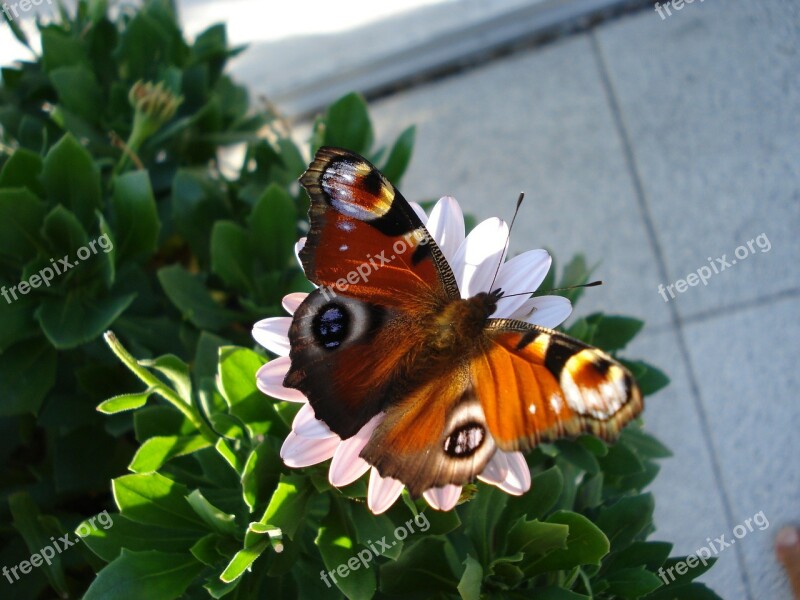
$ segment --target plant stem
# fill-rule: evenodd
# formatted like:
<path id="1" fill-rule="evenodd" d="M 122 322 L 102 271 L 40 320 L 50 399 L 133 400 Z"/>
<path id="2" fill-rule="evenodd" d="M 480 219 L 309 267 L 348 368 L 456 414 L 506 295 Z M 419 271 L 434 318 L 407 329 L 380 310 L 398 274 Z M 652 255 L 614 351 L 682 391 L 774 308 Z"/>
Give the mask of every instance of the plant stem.
<path id="1" fill-rule="evenodd" d="M 104 335 L 104 339 L 110 348 L 126 367 L 144 383 L 182 413 L 198 430 L 209 442 L 216 443 L 217 437 L 191 405 L 186 403 L 176 392 L 148 370 L 140 365 L 136 359 L 128 352 L 111 331 L 107 331 Z"/>

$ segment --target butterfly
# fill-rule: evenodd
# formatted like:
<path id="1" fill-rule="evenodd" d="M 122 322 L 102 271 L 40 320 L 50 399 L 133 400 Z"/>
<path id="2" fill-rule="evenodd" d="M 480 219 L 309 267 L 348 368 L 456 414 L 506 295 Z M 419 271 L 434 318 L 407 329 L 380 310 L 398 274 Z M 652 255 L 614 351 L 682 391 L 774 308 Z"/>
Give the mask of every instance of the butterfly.
<path id="1" fill-rule="evenodd" d="M 611 442 L 643 408 L 641 393 L 629 370 L 608 354 L 557 331 L 508 318 L 492 318 L 504 291 L 488 289 L 463 300 L 451 267 L 411 206 L 384 175 L 359 154 L 333 147 L 321 147 L 300 182 L 310 195 L 310 230 L 299 256 L 308 279 L 318 286 L 296 310 L 289 331 L 291 365 L 283 386 L 299 390 L 307 397 L 315 415 L 343 440 L 351 437 L 381 412 L 384 416 L 359 455 L 383 476 L 400 480 L 415 498 L 430 488 L 466 484 L 479 475 L 496 451 L 530 450 L 539 444 L 589 432 Z"/>

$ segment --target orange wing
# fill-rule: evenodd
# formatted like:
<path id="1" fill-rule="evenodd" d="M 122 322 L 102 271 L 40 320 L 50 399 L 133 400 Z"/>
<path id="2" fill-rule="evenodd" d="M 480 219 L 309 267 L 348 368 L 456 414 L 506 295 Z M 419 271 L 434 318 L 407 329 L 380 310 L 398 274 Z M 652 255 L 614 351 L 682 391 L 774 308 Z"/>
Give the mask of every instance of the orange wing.
<path id="1" fill-rule="evenodd" d="M 629 371 L 609 355 L 559 332 L 513 320 L 491 320 L 487 332 L 488 342 L 486 350 L 472 361 L 470 368 L 472 381 L 484 412 L 487 424 L 497 446 L 505 451 L 530 449 L 541 443 L 589 432 L 609 441 L 616 439 L 623 426 L 640 413 L 643 407 L 640 391 Z"/>

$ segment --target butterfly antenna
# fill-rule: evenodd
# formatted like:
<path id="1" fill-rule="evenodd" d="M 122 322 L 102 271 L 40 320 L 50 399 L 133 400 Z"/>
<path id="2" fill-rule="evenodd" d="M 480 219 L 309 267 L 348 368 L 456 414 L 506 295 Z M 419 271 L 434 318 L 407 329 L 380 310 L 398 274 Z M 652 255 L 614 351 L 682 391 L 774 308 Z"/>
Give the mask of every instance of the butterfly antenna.
<path id="1" fill-rule="evenodd" d="M 502 252 L 493 278 L 490 286 L 489 287 L 489 292 L 493 291 L 494 284 L 501 268 L 504 256 L 509 246 L 511 232 L 520 209 L 520 207 L 524 198 L 524 192 L 520 192 L 509 228 L 507 238 L 505 242 L 503 251 Z"/>
<path id="2" fill-rule="evenodd" d="M 554 288 L 546 290 L 541 290 L 530 292 L 518 293 L 507 295 L 503 295 L 503 298 L 507 298 L 526 295 L 538 295 L 547 294 L 551 292 L 564 291 L 575 289 L 591 287 L 602 285 L 603 281 L 597 280 L 589 283 L 558 288 Z"/>

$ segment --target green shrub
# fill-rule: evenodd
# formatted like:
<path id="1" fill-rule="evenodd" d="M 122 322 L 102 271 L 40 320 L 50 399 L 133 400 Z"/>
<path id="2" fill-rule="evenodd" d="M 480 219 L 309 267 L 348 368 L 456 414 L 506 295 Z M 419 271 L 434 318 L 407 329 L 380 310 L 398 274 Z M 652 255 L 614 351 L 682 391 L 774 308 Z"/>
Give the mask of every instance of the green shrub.
<path id="1" fill-rule="evenodd" d="M 69 531 L 86 516 L 107 506 L 110 479 L 124 471 L 135 451 L 134 423 L 128 414 L 108 419 L 94 409 L 101 399 L 135 389 L 135 380 L 116 362 L 99 337 L 109 327 L 141 358 L 170 354 L 195 364 L 199 387 L 205 371 L 213 372 L 218 346 L 232 343 L 249 344 L 252 322 L 279 312 L 283 294 L 311 288 L 294 260 L 292 247 L 306 218 L 307 200 L 296 183 L 310 152 L 323 143 L 346 144 L 374 158 L 371 129 L 364 101 L 353 95 L 340 99 L 316 125 L 309 149 L 302 153 L 277 115 L 249 101 L 247 90 L 224 74 L 225 61 L 242 50 L 228 48 L 224 25 L 211 26 L 190 45 L 184 40 L 171 2 L 151 0 L 140 9 L 125 8 L 112 23 L 99 3 L 80 2 L 75 16 L 64 13 L 56 23 L 41 25 L 42 53 L 34 61 L 3 67 L 0 91 L 0 290 L 0 454 L 4 467 L 0 513 L 5 526 L 0 534 L 5 564 L 13 565 L 30 555 L 34 537 L 23 529 L 24 512 L 48 523 L 42 531 Z M 98 561 L 84 551 L 63 557 L 63 572 L 49 576 L 51 586 L 60 593 L 84 589 Z M 219 150 L 242 142 L 248 146 L 242 170 L 230 177 L 220 168 Z M 414 130 L 408 130 L 391 150 L 389 168 L 399 179 L 409 158 Z M 35 573 L 14 584 L 14 594 L 36 594 L 47 582 Z M 351 123 L 360 123 L 361 139 L 353 139 Z M 75 266 L 66 270 L 62 257 Z"/>

